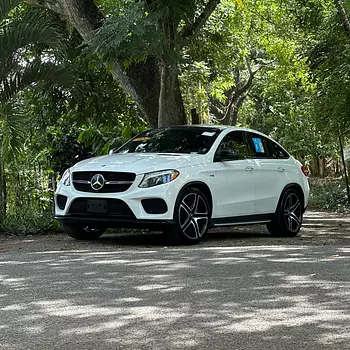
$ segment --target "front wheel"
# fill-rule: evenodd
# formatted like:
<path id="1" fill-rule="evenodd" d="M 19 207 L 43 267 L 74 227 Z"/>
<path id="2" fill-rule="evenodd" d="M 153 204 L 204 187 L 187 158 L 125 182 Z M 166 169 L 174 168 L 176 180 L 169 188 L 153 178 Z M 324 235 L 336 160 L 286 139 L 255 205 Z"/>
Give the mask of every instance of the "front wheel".
<path id="1" fill-rule="evenodd" d="M 178 198 L 175 206 L 174 215 L 175 225 L 171 227 L 165 232 L 170 243 L 175 244 L 197 244 L 206 233 L 208 230 L 210 218 L 210 206 L 206 197 L 201 191 L 196 188 L 189 188 L 181 192 Z"/>
<path id="2" fill-rule="evenodd" d="M 78 240 L 95 240 L 99 238 L 104 232 L 104 229 L 98 228 L 91 228 L 85 225 L 71 224 L 63 223 L 62 225 L 64 230 L 69 236 Z"/>
<path id="3" fill-rule="evenodd" d="M 293 189 L 289 189 L 283 193 L 280 199 L 276 213 L 275 217 L 272 222 L 267 224 L 268 230 L 272 236 L 277 237 L 295 237 L 299 232 L 302 224 L 303 216 L 303 212 L 302 201 L 298 192 Z"/>

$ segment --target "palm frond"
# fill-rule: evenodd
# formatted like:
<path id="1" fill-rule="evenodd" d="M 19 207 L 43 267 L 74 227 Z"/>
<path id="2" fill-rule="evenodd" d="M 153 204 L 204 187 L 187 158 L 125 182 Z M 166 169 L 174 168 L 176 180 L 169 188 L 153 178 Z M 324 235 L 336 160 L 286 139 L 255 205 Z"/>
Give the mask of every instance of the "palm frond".
<path id="1" fill-rule="evenodd" d="M 18 59 L 18 50 L 25 48 L 29 45 L 38 43 L 53 48 L 59 48 L 62 53 L 64 50 L 64 41 L 58 27 L 53 23 L 51 19 L 47 16 L 45 12 L 37 10 L 32 10 L 25 14 L 23 17 L 14 19 L 14 20 L 0 29 L 0 61 L 2 64 L 0 67 L 0 80 L 9 73 Z"/>
<path id="2" fill-rule="evenodd" d="M 43 62 L 36 60 L 26 66 L 22 71 L 18 71 L 9 76 L 0 83 L 0 103 L 5 103 L 16 96 L 17 93 L 29 87 L 38 82 L 47 82 L 65 86 L 69 86 L 73 83 L 73 79 L 68 70 L 63 65 L 56 65 L 50 62 L 43 63 Z"/>
<path id="3" fill-rule="evenodd" d="M 11 10 L 18 6 L 22 1 L 20 0 L 0 0 L 0 22 L 6 18 Z"/>
<path id="4" fill-rule="evenodd" d="M 4 104 L 0 104 L 0 121 L 1 145 L 2 155 L 5 162 L 9 162 L 14 160 L 16 156 L 20 153 L 23 148 L 25 138 L 26 126 L 26 116 L 18 105 L 14 101 L 10 101 Z"/>

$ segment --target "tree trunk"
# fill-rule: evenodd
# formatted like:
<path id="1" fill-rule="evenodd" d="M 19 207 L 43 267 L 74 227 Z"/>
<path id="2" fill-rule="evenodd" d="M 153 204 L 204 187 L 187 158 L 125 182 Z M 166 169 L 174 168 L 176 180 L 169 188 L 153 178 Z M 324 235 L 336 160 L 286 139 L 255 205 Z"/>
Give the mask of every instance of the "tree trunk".
<path id="1" fill-rule="evenodd" d="M 163 75 L 169 77 L 163 80 L 165 84 L 163 90 L 162 98 L 160 98 L 161 82 L 161 74 L 158 59 L 149 56 L 145 62 L 134 64 L 125 69 L 123 61 L 120 58 L 116 57 L 113 65 L 112 74 L 115 80 L 119 82 L 123 88 L 132 98 L 151 127 L 158 127 L 158 115 L 165 116 L 159 124 L 165 126 L 174 124 L 185 123 L 183 104 L 178 79 L 177 70 L 171 69 Z M 54 3 L 46 0 L 27 0 L 29 3 L 46 7 L 65 17 L 74 27 L 79 33 L 84 41 L 88 43 L 90 37 L 101 25 L 104 17 L 93 0 L 58 0 Z M 162 101 L 162 112 L 159 114 L 159 101 Z M 164 98 L 170 98 L 168 104 Z M 173 105 L 179 102 L 179 106 Z M 165 95 L 169 92 L 169 96 Z"/>
<path id="2" fill-rule="evenodd" d="M 168 64 L 163 58 L 160 62 L 161 81 L 160 88 L 159 100 L 158 123 L 158 127 L 164 127 L 174 125 L 182 125 L 187 123 L 186 116 L 183 104 L 178 77 L 177 65 Z"/>
<path id="3" fill-rule="evenodd" d="M 318 157 L 315 157 L 311 160 L 310 165 L 310 175 L 313 177 L 319 177 L 320 175 L 319 166 L 319 162 Z"/>
<path id="4" fill-rule="evenodd" d="M 199 114 L 197 112 L 196 108 L 192 108 L 194 109 L 191 109 L 191 119 L 192 125 L 197 125 L 201 124 L 201 118 Z"/>
<path id="5" fill-rule="evenodd" d="M 112 74 L 115 80 L 119 82 L 125 91 L 130 94 L 132 98 L 135 102 L 151 127 L 158 127 L 158 119 L 159 101 L 161 81 L 161 76 L 157 59 L 153 57 L 149 57 L 145 62 L 131 65 L 126 71 L 124 69 L 119 61 L 116 61 Z"/>
<path id="6" fill-rule="evenodd" d="M 321 178 L 324 178 L 325 177 L 324 170 L 324 166 L 323 159 L 322 157 L 318 157 L 319 174 L 320 179 Z"/>
<path id="7" fill-rule="evenodd" d="M 347 15 L 344 7 L 341 1 L 342 0 L 334 0 L 334 3 L 338 13 L 340 21 L 344 28 L 345 32 L 349 39 L 350 39 L 350 24 L 349 19 Z"/>
<path id="8" fill-rule="evenodd" d="M 0 153 L 0 222 L 1 226 L 6 217 L 7 201 L 7 197 L 6 178 L 4 164 L 2 155 Z"/>

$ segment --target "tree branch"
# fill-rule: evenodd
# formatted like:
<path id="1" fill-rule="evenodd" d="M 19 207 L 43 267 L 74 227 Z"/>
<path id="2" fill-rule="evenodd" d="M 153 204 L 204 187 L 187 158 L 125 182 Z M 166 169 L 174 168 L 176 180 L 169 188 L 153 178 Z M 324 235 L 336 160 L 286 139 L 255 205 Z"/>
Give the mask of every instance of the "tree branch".
<path id="1" fill-rule="evenodd" d="M 344 28 L 345 32 L 349 39 L 350 39 L 350 24 L 349 19 L 347 15 L 344 7 L 341 1 L 342 0 L 334 0 L 334 3 L 338 13 L 340 21 Z"/>
<path id="2" fill-rule="evenodd" d="M 231 122 L 231 110 L 237 110 L 243 102 L 246 97 L 247 92 L 251 88 L 255 74 L 263 67 L 261 66 L 254 71 L 251 68 L 250 62 L 248 58 L 246 58 L 246 64 L 249 74 L 248 79 L 242 84 L 240 76 L 240 71 L 238 70 L 236 78 L 236 87 L 232 92 L 229 97 L 229 102 L 226 108 L 225 114 L 221 120 L 225 125 Z"/>
<path id="3" fill-rule="evenodd" d="M 104 17 L 99 8 L 98 8 L 93 0 L 32 0 L 26 0 L 24 1 L 32 5 L 44 7 L 51 10 L 56 13 L 65 17 L 76 29 L 85 41 L 87 40 L 94 30 L 98 29 L 101 25 Z"/>
<path id="4" fill-rule="evenodd" d="M 25 2 L 31 5 L 35 6 L 44 7 L 60 15 L 66 16 L 60 2 L 59 1 L 41 0 L 25 0 Z"/>
<path id="5" fill-rule="evenodd" d="M 127 93 L 129 93 L 152 127 L 157 125 L 160 82 L 160 74 L 156 59 L 152 57 L 148 57 L 146 61 L 142 63 L 133 64 L 125 71 L 123 59 L 116 57 L 111 72 L 115 80 L 119 82 Z M 93 0 L 23 0 L 30 4 L 47 8 L 66 18 L 74 27 L 84 40 L 86 44 L 89 44 L 89 40 L 96 30 L 102 25 L 103 15 Z"/>
<path id="6" fill-rule="evenodd" d="M 203 11 L 199 17 L 191 24 L 187 25 L 181 30 L 180 35 L 180 36 L 183 40 L 188 41 L 195 37 L 198 33 L 203 27 L 217 6 L 220 2 L 220 0 L 209 0 Z"/>
<path id="7" fill-rule="evenodd" d="M 245 83 L 240 88 L 237 84 L 237 87 L 235 91 L 235 95 L 238 96 L 242 95 L 244 93 L 251 87 L 253 79 L 256 72 L 253 72 L 251 68 L 250 63 L 248 58 L 246 58 L 246 63 L 249 74 L 249 77 Z"/>

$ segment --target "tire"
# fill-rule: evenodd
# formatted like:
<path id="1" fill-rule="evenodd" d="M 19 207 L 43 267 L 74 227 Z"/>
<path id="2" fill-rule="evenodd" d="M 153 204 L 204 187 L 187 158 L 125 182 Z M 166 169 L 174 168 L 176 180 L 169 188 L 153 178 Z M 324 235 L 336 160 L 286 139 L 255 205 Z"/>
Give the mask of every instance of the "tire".
<path id="1" fill-rule="evenodd" d="M 95 240 L 99 238 L 104 232 L 105 230 L 100 228 L 94 229 L 86 226 L 75 224 L 70 224 L 62 223 L 63 228 L 64 230 L 69 236 L 78 240 Z"/>
<path id="2" fill-rule="evenodd" d="M 168 243 L 173 244 L 197 244 L 208 231 L 211 214 L 211 209 L 208 201 L 205 195 L 201 191 L 196 188 L 187 188 L 181 192 L 176 201 L 174 212 L 174 217 L 175 225 L 170 227 L 165 232 Z"/>
<path id="3" fill-rule="evenodd" d="M 279 201 L 275 216 L 272 222 L 267 224 L 267 228 L 271 236 L 278 237 L 295 237 L 299 232 L 302 224 L 303 218 L 303 211 L 302 200 L 299 193 L 293 189 L 289 189 L 283 192 Z"/>

